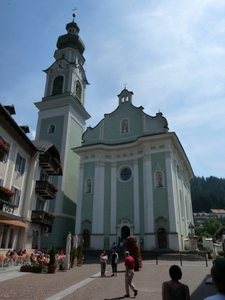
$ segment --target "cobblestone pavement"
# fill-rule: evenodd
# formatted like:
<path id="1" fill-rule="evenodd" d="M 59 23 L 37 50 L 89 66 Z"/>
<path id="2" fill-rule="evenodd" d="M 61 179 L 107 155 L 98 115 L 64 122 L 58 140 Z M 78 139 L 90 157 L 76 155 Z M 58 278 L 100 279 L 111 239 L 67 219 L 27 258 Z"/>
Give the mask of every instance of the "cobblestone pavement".
<path id="1" fill-rule="evenodd" d="M 55 274 L 46 274 L 24 273 L 19 272 L 19 267 L 15 268 L 7 268 L 4 270 L 0 268 L 0 300 L 30 300 L 34 299 L 43 300 L 57 300 L 61 299 L 68 300 L 73 299 L 90 300 L 112 300 L 123 299 L 125 293 L 124 278 L 124 264 L 121 258 L 121 263 L 118 264 L 118 272 L 117 277 L 111 277 L 111 267 L 107 264 L 107 272 L 104 278 L 100 277 L 100 266 L 97 260 L 85 261 L 82 267 L 75 266 L 71 269 L 67 271 L 61 271 L 57 270 Z M 135 273 L 133 282 L 138 290 L 138 294 L 135 299 L 142 299 L 161 300 L 161 285 L 163 281 L 169 280 L 168 269 L 173 264 L 179 264 L 178 262 L 168 261 L 159 261 L 158 266 L 154 260 L 144 260 L 142 269 Z M 183 261 L 181 268 L 183 273 L 182 282 L 189 286 L 191 296 L 191 300 L 199 300 L 216 293 L 214 286 L 211 284 L 206 284 L 206 281 L 210 276 L 211 261 L 207 268 L 205 262 L 201 262 Z M 131 300 L 133 297 L 133 292 L 130 292 Z"/>

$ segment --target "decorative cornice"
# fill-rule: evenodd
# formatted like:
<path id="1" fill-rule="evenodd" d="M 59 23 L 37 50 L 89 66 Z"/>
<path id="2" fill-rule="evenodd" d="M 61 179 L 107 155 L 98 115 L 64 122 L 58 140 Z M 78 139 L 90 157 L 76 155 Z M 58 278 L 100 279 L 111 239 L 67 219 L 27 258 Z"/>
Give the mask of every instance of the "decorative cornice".
<path id="1" fill-rule="evenodd" d="M 42 98 L 42 101 L 34 103 L 37 108 L 42 111 L 54 108 L 56 108 L 68 106 L 72 106 L 77 113 L 85 120 L 89 119 L 91 117 L 84 107 L 80 102 L 80 101 L 75 98 L 72 93 L 63 93 L 63 94 L 46 97 Z"/>

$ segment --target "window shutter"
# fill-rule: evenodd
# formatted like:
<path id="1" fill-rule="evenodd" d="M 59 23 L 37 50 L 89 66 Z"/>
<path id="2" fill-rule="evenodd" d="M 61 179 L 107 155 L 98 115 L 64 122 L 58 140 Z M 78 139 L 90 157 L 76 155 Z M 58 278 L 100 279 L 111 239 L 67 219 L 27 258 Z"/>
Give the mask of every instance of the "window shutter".
<path id="1" fill-rule="evenodd" d="M 21 154 L 17 153 L 16 163 L 15 166 L 15 170 L 18 171 L 19 169 L 20 159 L 20 155 Z"/>
<path id="2" fill-rule="evenodd" d="M 16 194 L 14 194 L 11 198 L 11 204 L 14 205 L 15 201 Z M 11 189 L 14 193 L 16 190 L 17 189 L 13 186 L 11 186 Z"/>
<path id="3" fill-rule="evenodd" d="M 17 207 L 19 206 L 21 194 L 21 190 L 18 190 L 17 192 L 15 204 Z"/>
<path id="4" fill-rule="evenodd" d="M 23 174 L 25 170 L 26 161 L 27 160 L 23 158 L 22 160 L 22 164 L 21 175 Z"/>
<path id="5" fill-rule="evenodd" d="M 4 157 L 4 162 L 7 162 L 9 154 L 10 153 L 6 153 Z M 10 150 L 10 144 L 6 142 L 6 144 Z"/>

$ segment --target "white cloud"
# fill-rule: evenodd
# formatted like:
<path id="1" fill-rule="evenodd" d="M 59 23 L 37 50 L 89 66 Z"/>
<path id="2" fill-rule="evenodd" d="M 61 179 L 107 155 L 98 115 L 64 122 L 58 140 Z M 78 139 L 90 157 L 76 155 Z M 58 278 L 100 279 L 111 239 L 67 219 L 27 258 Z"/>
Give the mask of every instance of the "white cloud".
<path id="1" fill-rule="evenodd" d="M 111 113 L 118 105 L 117 96 L 125 86 L 134 92 L 133 103 L 136 107 L 142 105 L 146 114 L 153 115 L 160 109 L 168 120 L 170 130 L 177 133 L 194 169 L 199 176 L 212 175 L 225 178 L 225 167 L 221 163 L 225 146 L 225 140 L 223 131 L 225 110 L 224 100 L 225 96 L 225 44 L 224 40 L 225 24 L 225 0 L 206 0 L 202 1 L 186 0 L 155 1 L 143 0 L 141 6 L 139 1 L 125 0 L 103 1 L 99 0 L 86 2 L 78 0 L 77 22 L 80 28 L 80 36 L 86 46 L 84 56 L 86 60 L 85 69 L 90 86 L 87 86 L 85 106 L 92 117 L 86 124 L 94 126 L 103 118 L 105 113 Z M 17 114 L 15 118 L 20 124 L 29 125 L 32 137 L 36 128 L 37 110 L 33 103 L 42 100 L 45 86 L 45 74 L 40 73 L 54 62 L 53 54 L 58 36 L 66 33 L 65 28 L 66 23 L 71 21 L 70 14 L 62 9 L 62 1 L 56 0 L 42 1 L 27 5 L 25 1 L 11 5 L 10 9 L 4 4 L 0 13 L 1 21 L 6 25 L 0 32 L 0 39 L 6 42 L 1 45 L 0 59 L 3 71 L 0 75 L 1 86 L 0 101 L 4 104 L 15 104 Z M 33 10 L 40 12 L 33 16 Z M 73 1 L 69 0 L 68 4 L 74 5 Z M 15 27 L 9 26 L 13 23 L 18 25 Z"/>

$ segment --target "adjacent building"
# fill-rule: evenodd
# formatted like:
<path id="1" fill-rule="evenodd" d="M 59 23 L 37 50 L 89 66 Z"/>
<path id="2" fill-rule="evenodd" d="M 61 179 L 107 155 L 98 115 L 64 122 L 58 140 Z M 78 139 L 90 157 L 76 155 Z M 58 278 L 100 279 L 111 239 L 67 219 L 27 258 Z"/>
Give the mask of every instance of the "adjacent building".
<path id="1" fill-rule="evenodd" d="M 57 188 L 52 182 L 54 176 L 62 176 L 62 171 L 59 152 L 52 143 L 45 141 L 40 141 L 32 142 L 26 135 L 29 131 L 28 126 L 19 126 L 12 116 L 15 112 L 14 106 L 2 106 L 0 103 L 0 248 L 3 252 L 7 249 L 25 249 L 29 250 L 39 248 L 41 236 L 46 235 L 52 231 L 55 215 L 49 212 L 50 202 L 55 200 L 57 192 Z"/>

